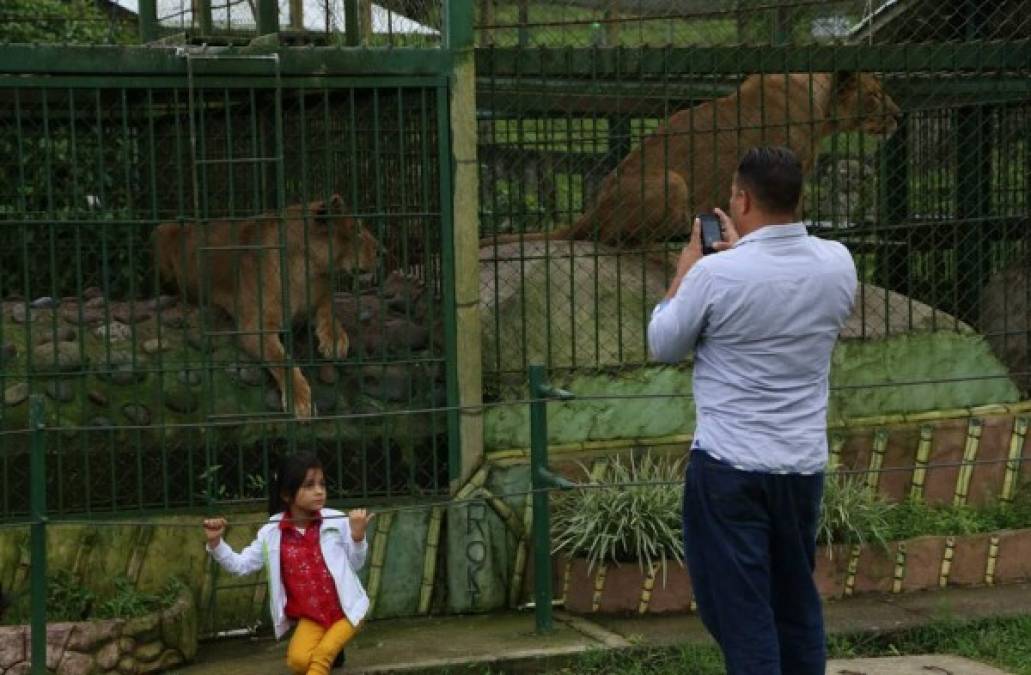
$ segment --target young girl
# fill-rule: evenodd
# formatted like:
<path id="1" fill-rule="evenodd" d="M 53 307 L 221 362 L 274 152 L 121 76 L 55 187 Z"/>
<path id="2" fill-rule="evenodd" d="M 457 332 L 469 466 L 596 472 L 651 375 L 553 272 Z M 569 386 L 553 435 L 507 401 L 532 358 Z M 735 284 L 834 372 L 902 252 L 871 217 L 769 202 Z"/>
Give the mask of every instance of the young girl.
<path id="1" fill-rule="evenodd" d="M 282 637 L 294 622 L 297 626 L 287 650 L 287 665 L 296 674 L 327 675 L 333 661 L 355 634 L 369 607 L 369 600 L 355 572 L 364 565 L 368 548 L 365 533 L 372 516 L 363 509 L 352 510 L 347 515 L 325 507 L 326 489 L 322 466 L 315 456 L 306 453 L 284 456 L 270 482 L 269 522 L 259 530 L 255 540 L 238 554 L 221 539 L 227 525 L 224 518 L 205 519 L 203 524 L 207 538 L 207 550 L 218 563 L 231 574 L 245 575 L 266 567 L 270 592 L 270 608 L 276 639 Z"/>

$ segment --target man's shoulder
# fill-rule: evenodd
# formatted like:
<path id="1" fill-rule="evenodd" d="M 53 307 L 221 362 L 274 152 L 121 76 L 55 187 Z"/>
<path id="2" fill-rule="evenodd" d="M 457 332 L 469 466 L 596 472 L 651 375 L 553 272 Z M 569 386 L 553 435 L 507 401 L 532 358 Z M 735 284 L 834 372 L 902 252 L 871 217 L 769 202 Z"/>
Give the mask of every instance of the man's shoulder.
<path id="1" fill-rule="evenodd" d="M 703 277 L 724 276 L 738 276 L 743 272 L 751 270 L 754 266 L 754 261 L 749 260 L 750 256 L 746 247 L 740 248 L 731 248 L 725 251 L 705 256 L 698 261 L 692 270 Z"/>
<path id="2" fill-rule="evenodd" d="M 855 263 L 851 251 L 843 244 L 837 241 L 822 238 L 814 236 L 809 236 L 813 246 L 819 250 L 824 261 L 829 263 L 830 268 L 847 276 L 855 276 L 856 272 Z"/>
<path id="3" fill-rule="evenodd" d="M 851 254 L 849 250 L 845 245 L 838 241 L 821 237 L 816 235 L 810 234 L 808 238 L 812 245 L 830 253 L 851 258 Z"/>

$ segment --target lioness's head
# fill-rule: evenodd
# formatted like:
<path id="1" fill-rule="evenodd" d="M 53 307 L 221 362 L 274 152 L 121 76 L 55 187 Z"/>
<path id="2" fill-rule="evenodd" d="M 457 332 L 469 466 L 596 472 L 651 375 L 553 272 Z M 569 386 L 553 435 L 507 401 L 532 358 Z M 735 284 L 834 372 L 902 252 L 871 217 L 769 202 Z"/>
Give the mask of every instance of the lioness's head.
<path id="1" fill-rule="evenodd" d="M 839 131 L 856 130 L 871 134 L 884 136 L 891 135 L 897 128 L 901 110 L 884 90 L 880 82 L 875 76 L 866 73 L 838 72 L 832 76 L 833 98 L 832 114 L 835 121 L 835 129 Z"/>
<path id="2" fill-rule="evenodd" d="M 332 268 L 366 272 L 375 270 L 378 250 L 380 246 L 377 240 L 359 220 L 346 214 L 346 208 L 342 199 L 338 194 L 334 194 L 329 201 L 317 201 L 310 204 L 309 209 L 315 223 L 313 230 L 317 235 L 326 237 L 326 242 L 320 242 L 321 254 L 327 256 L 332 255 Z"/>

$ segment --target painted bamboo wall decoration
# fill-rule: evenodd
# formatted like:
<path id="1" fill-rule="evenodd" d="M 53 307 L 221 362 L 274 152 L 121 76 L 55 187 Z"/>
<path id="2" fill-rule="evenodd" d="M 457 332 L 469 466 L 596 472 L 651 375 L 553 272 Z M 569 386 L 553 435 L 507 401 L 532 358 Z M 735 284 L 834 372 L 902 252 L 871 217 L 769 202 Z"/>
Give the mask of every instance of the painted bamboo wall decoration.
<path id="1" fill-rule="evenodd" d="M 509 606 L 514 607 L 518 605 L 528 562 L 528 556 L 529 538 L 532 525 L 532 499 L 526 498 L 523 511 L 522 534 L 518 541 L 512 577 L 509 590 Z"/>
<path id="2" fill-rule="evenodd" d="M 445 509 L 441 506 L 435 506 L 431 513 L 428 526 L 426 549 L 424 556 L 423 572 L 418 609 L 419 614 L 428 614 L 431 608 L 432 595 L 436 572 L 442 520 Z"/>
<path id="3" fill-rule="evenodd" d="M 872 450 L 869 463 L 869 472 L 866 477 L 866 482 L 868 486 L 872 491 L 876 492 L 879 485 L 884 456 L 886 451 L 888 436 L 887 430 L 883 429 L 879 429 L 875 432 Z"/>
<path id="4" fill-rule="evenodd" d="M 659 565 L 658 563 L 652 563 L 647 574 L 646 574 L 643 582 L 640 601 L 638 611 L 639 614 L 645 614 L 649 606 L 654 586 Z"/>
<path id="5" fill-rule="evenodd" d="M 389 534 L 394 518 L 394 512 L 385 512 L 377 517 L 376 528 L 372 544 L 372 560 L 368 580 L 367 593 L 370 600 L 369 614 L 373 615 L 381 584 L 384 564 L 387 548 Z"/>
<path id="6" fill-rule="evenodd" d="M 945 547 L 940 568 L 939 579 L 939 587 L 944 589 L 947 585 L 951 572 L 952 563 L 955 555 L 955 546 L 956 544 L 955 537 L 950 536 L 945 539 Z"/>
<path id="7" fill-rule="evenodd" d="M 961 506 L 967 503 L 969 488 L 974 466 L 979 450 L 983 426 L 982 421 L 977 418 L 970 418 L 968 425 L 968 429 L 962 464 L 958 474 L 954 498 L 953 502 L 955 506 Z"/>
<path id="8" fill-rule="evenodd" d="M 1014 421 L 1014 425 L 1009 444 L 1008 455 L 1002 488 L 999 499 L 1004 506 L 1012 502 L 1018 480 L 1021 464 L 1022 451 L 1025 445 L 1028 427 L 1028 417 L 1017 417 Z"/>
<path id="9" fill-rule="evenodd" d="M 986 563 L 985 579 L 984 580 L 986 585 L 994 585 L 999 551 L 999 545 L 1000 539 L 998 535 L 992 535 L 989 540 L 988 551 Z"/>
<path id="10" fill-rule="evenodd" d="M 592 611 L 597 612 L 600 606 L 601 598 L 604 591 L 607 573 L 607 566 L 603 563 L 599 565 L 599 566 L 596 574 L 592 602 Z"/>
<path id="11" fill-rule="evenodd" d="M 920 435 L 915 456 L 914 469 L 910 491 L 910 498 L 914 500 L 922 500 L 924 496 L 924 487 L 926 479 L 928 462 L 933 448 L 933 425 L 925 424 L 920 426 Z"/>

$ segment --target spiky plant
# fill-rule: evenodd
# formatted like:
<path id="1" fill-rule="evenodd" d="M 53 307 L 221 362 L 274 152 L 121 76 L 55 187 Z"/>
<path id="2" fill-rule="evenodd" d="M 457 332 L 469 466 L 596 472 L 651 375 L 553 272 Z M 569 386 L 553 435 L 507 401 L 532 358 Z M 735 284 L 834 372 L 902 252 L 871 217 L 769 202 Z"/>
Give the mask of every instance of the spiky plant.
<path id="1" fill-rule="evenodd" d="M 643 571 L 650 570 L 655 563 L 661 565 L 664 580 L 667 561 L 673 559 L 682 565 L 683 553 L 681 514 L 683 460 L 646 452 L 627 461 L 615 456 L 599 480 L 557 498 L 553 514 L 553 550 L 574 557 L 584 557 L 590 570 L 601 564 L 636 562 Z M 581 463 L 585 475 L 590 482 L 590 471 Z"/>

